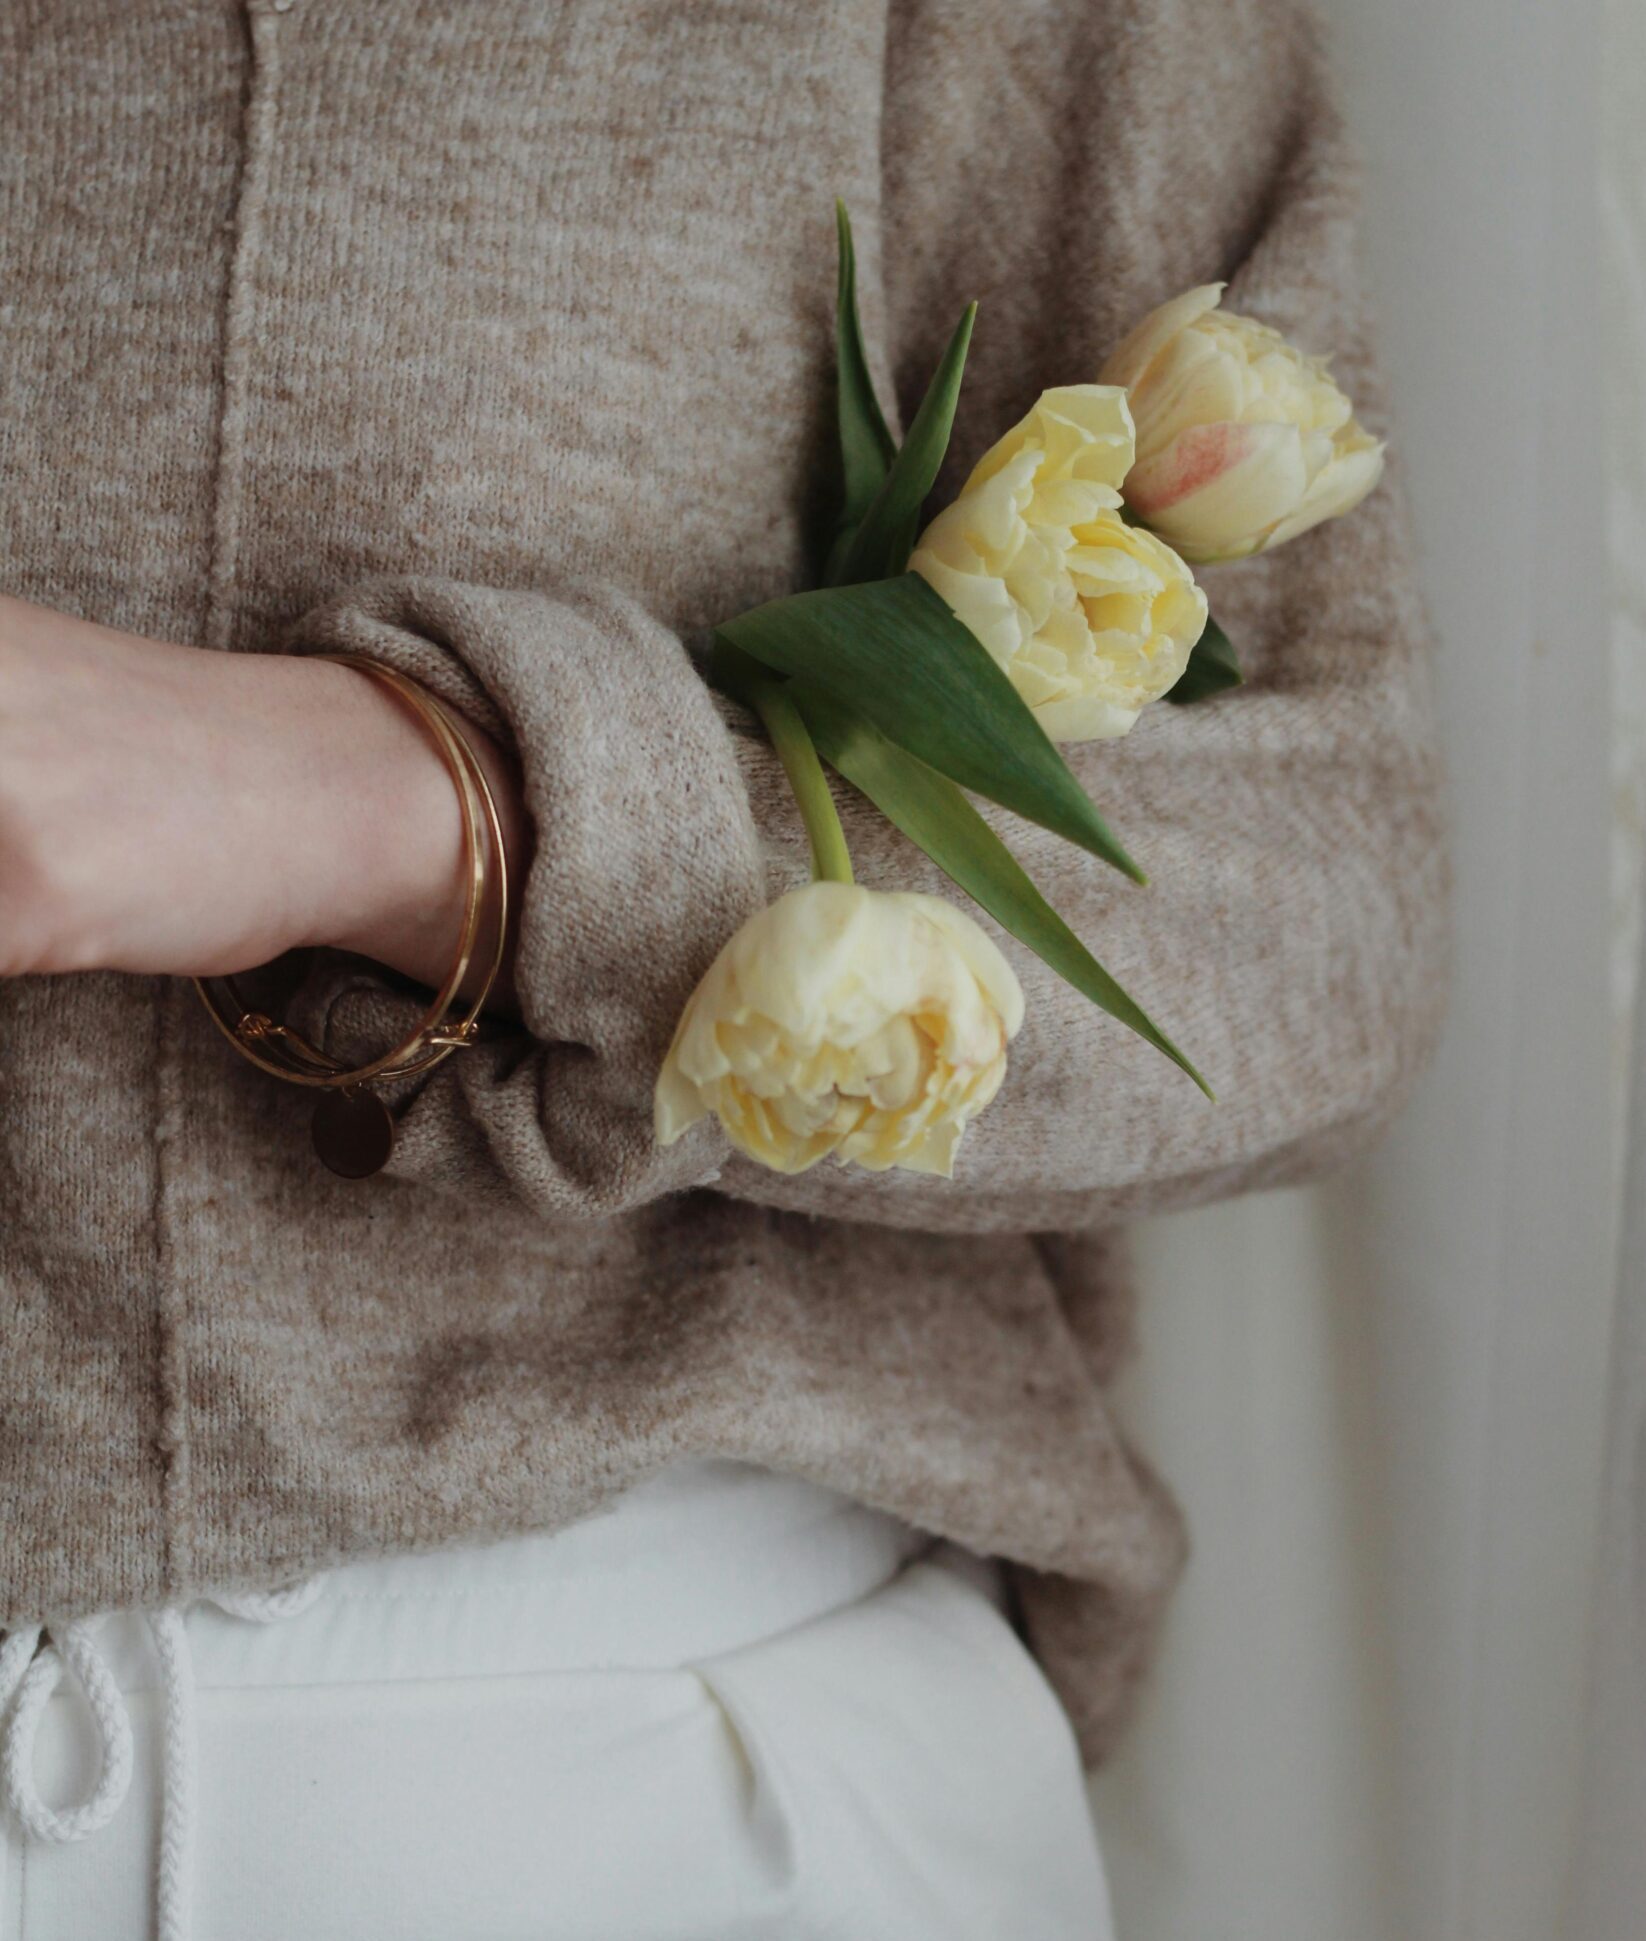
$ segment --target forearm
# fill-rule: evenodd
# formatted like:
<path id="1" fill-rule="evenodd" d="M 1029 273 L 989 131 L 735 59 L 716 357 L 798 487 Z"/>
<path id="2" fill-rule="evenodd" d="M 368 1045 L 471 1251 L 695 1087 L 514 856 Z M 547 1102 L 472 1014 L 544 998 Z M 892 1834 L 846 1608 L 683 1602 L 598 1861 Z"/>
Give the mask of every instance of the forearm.
<path id="1" fill-rule="evenodd" d="M 240 970 L 301 945 L 332 943 L 434 984 L 451 964 L 463 908 L 462 825 L 455 790 L 442 760 L 410 711 L 370 677 L 326 661 L 277 655 L 222 655 L 140 638 L 0 596 L 0 973 L 102 969 L 183 974 Z M 494 787 L 514 868 L 523 869 L 530 831 L 511 766 L 486 735 L 470 733 Z M 506 978 L 494 1001 L 511 1009 L 513 987 Z"/>

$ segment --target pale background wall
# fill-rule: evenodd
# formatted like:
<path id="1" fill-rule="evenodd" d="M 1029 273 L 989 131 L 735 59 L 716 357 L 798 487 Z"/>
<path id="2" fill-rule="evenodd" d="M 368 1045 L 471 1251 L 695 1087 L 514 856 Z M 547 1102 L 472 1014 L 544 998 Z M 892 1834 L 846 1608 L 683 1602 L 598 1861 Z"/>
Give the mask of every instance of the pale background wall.
<path id="1" fill-rule="evenodd" d="M 1641 822 L 1646 461 L 1646 0 L 1325 0 L 1345 92 L 1368 164 L 1367 265 L 1397 405 L 1396 441 L 1418 523 L 1452 766 L 1458 925 L 1453 1014 L 1433 1071 L 1383 1150 L 1330 1188 L 1222 1207 L 1143 1230 L 1144 1348 L 1125 1399 L 1132 1427 L 1187 1502 L 1197 1550 L 1137 1732 L 1095 1791 L 1124 1941 L 1556 1941 L 1573 1852 L 1617 1231 L 1621 1081 Z"/>

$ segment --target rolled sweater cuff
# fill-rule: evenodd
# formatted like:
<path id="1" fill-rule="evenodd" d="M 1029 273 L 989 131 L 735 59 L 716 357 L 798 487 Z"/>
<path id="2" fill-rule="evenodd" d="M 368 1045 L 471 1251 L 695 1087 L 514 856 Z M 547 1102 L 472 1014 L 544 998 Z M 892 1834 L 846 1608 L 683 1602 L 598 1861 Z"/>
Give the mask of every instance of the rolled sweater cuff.
<path id="1" fill-rule="evenodd" d="M 603 586 L 504 592 L 445 580 L 387 579 L 357 587 L 308 612 L 281 644 L 293 652 L 359 652 L 408 674 L 500 741 L 517 760 L 536 845 L 518 895 L 516 978 L 524 1029 L 489 1031 L 484 1046 L 453 1058 L 424 1081 L 404 1081 L 395 1099 L 402 1127 L 393 1170 L 468 1176 L 500 1166 L 515 1188 L 547 1209 L 601 1211 L 711 1176 L 721 1154 L 712 1139 L 691 1138 L 664 1154 L 652 1142 L 651 1085 L 689 991 L 728 936 L 764 898 L 764 867 L 733 735 L 683 643 L 631 600 Z M 305 993 L 305 1016 L 337 1056 L 364 1059 L 411 1025 L 424 998 L 407 983 L 354 962 L 329 965 Z"/>

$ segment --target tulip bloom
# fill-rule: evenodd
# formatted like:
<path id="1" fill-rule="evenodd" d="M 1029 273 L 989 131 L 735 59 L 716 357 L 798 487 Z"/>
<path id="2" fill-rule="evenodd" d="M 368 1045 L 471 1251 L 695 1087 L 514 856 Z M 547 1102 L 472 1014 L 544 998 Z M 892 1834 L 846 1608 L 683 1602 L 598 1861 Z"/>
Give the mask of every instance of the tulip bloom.
<path id="1" fill-rule="evenodd" d="M 1219 311 L 1221 283 L 1190 290 L 1149 314 L 1106 361 L 1101 377 L 1126 388 L 1137 432 L 1137 461 L 1124 482 L 1125 500 L 1132 514 L 1193 563 L 1209 563 L 1263 552 L 1357 505 L 1375 486 L 1382 472 L 1384 447 L 1356 422 L 1350 402 L 1328 375 L 1325 360 L 1306 355 L 1262 323 Z"/>
<path id="2" fill-rule="evenodd" d="M 972 919 L 940 898 L 914 893 L 881 893 L 848 883 L 821 881 L 791 891 L 749 919 L 723 948 L 688 1001 L 659 1077 L 655 1097 L 655 1136 L 666 1146 L 712 1111 L 738 1150 L 779 1173 L 800 1173 L 827 1156 L 877 1171 L 895 1167 L 949 1177 L 965 1127 L 992 1099 L 1006 1073 L 1006 1044 L 1021 1026 L 1024 1004 L 1017 978 L 995 945 Z"/>
<path id="3" fill-rule="evenodd" d="M 927 525 L 909 562 L 990 652 L 1054 741 L 1080 741 L 1124 735 L 1147 704 L 1164 696 L 1180 678 L 1207 619 L 1206 600 L 1181 558 L 1156 536 L 1128 525 L 1121 515 L 1121 485 L 1133 463 L 1134 429 L 1125 394 L 1119 387 L 1088 384 L 1054 388 L 978 462 L 958 498 Z"/>

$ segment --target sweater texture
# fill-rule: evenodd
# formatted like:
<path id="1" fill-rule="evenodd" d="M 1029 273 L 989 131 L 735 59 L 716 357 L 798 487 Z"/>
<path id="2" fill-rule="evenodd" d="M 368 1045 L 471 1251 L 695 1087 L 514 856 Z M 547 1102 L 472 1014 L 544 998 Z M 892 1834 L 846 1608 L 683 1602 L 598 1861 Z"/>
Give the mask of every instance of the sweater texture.
<path id="1" fill-rule="evenodd" d="M 832 1167 L 782 1179 L 732 1157 L 710 1124 L 664 1152 L 651 1139 L 651 1085 L 684 1000 L 736 924 L 807 871 L 803 833 L 777 763 L 753 724 L 705 686 L 696 657 L 712 622 L 813 582 L 829 490 L 834 194 L 853 209 L 870 357 L 906 418 L 967 298 L 982 302 L 944 493 L 1046 385 L 1085 380 L 1144 309 L 1195 283 L 1229 278 L 1228 303 L 1328 352 L 1367 422 L 1386 428 L 1353 262 L 1355 184 L 1311 17 L 1281 0 L 262 0 L 20 0 L 0 11 L 0 586 L 114 626 L 230 652 L 363 650 L 426 681 L 518 750 L 537 849 L 523 892 L 518 981 L 525 1019 L 400 1090 L 401 1138 L 388 1174 L 350 1185 L 318 1169 L 305 1136 L 310 1099 L 234 1058 L 183 981 L 100 974 L 0 984 L 0 1620 L 59 1617 L 273 1583 L 337 1560 L 565 1525 L 679 1457 L 732 1456 L 812 1478 L 1012 1564 L 1025 1624 L 1091 1755 L 1104 1747 L 1181 1557 L 1179 1520 L 1105 1405 L 1127 1318 L 1117 1222 L 1312 1175 L 1358 1148 L 1402 1095 L 1432 1034 L 1442 984 L 1444 883 L 1433 722 L 1397 476 L 1350 518 L 1204 582 L 1250 673 L 1241 692 L 1196 709 L 1153 708 L 1125 740 L 1066 751 L 1153 881 L 1146 891 L 1006 814 L 989 812 L 1055 904 L 1209 1075 L 1218 1105 L 1005 938 L 1029 1004 L 1002 1093 L 969 1134 L 953 1182 Z M 355 959 L 299 964 L 298 1012 L 344 1058 L 381 1049 L 421 1006 L 417 991 Z M 926 859 L 846 790 L 838 791 L 860 881 L 944 892 Z"/>

